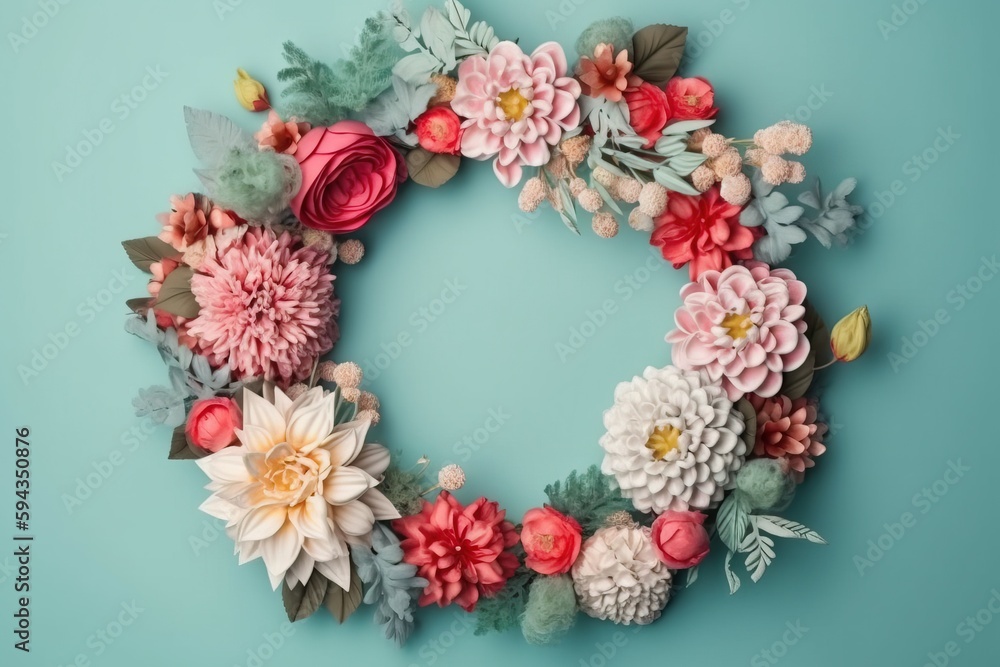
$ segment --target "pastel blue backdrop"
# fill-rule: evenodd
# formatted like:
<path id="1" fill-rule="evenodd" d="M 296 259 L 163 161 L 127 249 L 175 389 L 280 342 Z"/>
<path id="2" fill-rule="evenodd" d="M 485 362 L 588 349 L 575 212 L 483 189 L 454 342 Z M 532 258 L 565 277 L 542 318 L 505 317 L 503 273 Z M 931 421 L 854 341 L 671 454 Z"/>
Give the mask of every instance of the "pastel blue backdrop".
<path id="1" fill-rule="evenodd" d="M 854 175 L 870 216 L 849 251 L 799 247 L 791 263 L 831 322 L 864 302 L 874 314 L 876 340 L 863 361 L 825 372 L 830 447 L 788 513 L 828 537 L 829 546 L 780 542 L 777 562 L 761 583 L 729 596 L 717 553 L 707 562 L 696 586 L 677 595 L 660 623 L 637 632 L 584 619 L 561 646 L 532 648 L 515 635 L 475 637 L 455 610 L 424 610 L 410 644 L 400 652 L 381 638 L 365 612 L 339 627 L 323 613 L 290 629 L 260 563 L 238 568 L 229 544 L 199 510 L 205 478 L 193 465 L 165 461 L 169 433 L 132 416 L 130 401 L 137 388 L 166 381 L 155 350 L 123 333 L 124 299 L 144 293 L 143 277 L 126 263 L 120 240 L 153 233 L 169 195 L 197 187 L 180 109 L 187 104 L 231 114 L 250 130 L 262 120 L 237 107 L 230 84 L 238 65 L 258 76 L 279 100 L 280 43 L 289 37 L 316 56 L 338 57 L 379 2 L 188 0 L 159 3 L 9 0 L 1 6 L 5 212 L 0 221 L 4 316 L 0 540 L 13 534 L 13 429 L 30 426 L 33 469 L 32 651 L 13 650 L 13 548 L 0 547 L 0 663 L 7 665 L 425 665 L 856 665 L 995 665 L 1000 645 L 1000 575 L 997 570 L 995 373 L 999 296 L 996 197 L 994 54 L 998 7 L 985 0 L 699 1 L 469 0 L 472 11 L 527 47 L 555 39 L 569 47 L 591 21 L 614 14 L 691 26 L 687 74 L 709 76 L 717 88 L 723 131 L 742 136 L 789 115 L 810 123 L 817 139 L 807 167 L 830 183 Z M 461 462 L 470 478 L 463 500 L 482 494 L 498 499 L 515 519 L 541 501 L 544 484 L 600 460 L 601 416 L 617 383 L 671 358 L 664 340 L 686 276 L 657 261 L 642 236 L 627 229 L 612 241 L 570 235 L 552 213 L 518 216 L 515 193 L 498 186 L 488 165 L 468 163 L 454 182 L 437 192 L 407 186 L 393 207 L 363 231 L 369 255 L 338 275 L 344 337 L 335 355 L 378 369 L 367 382 L 385 406 L 378 437 L 408 459 Z"/>

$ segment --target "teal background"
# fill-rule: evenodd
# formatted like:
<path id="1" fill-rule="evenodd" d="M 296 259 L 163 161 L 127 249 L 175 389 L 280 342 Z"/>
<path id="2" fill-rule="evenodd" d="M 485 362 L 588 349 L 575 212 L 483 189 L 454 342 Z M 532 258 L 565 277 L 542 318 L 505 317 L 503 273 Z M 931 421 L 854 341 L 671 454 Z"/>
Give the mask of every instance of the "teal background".
<path id="1" fill-rule="evenodd" d="M 5 198 L 0 237 L 3 314 L 0 540 L 13 534 L 13 431 L 29 425 L 32 453 L 32 652 L 13 651 L 14 563 L 7 546 L 0 547 L 0 663 L 7 665 L 482 665 L 856 665 L 996 665 L 1000 627 L 987 605 L 1000 587 L 995 471 L 1000 460 L 993 421 L 999 286 L 989 262 L 997 252 L 995 129 L 996 3 L 970 0 L 798 2 L 791 0 L 681 0 L 669 3 L 581 0 L 468 0 L 475 14 L 527 47 L 555 39 L 569 47 L 591 21 L 613 14 L 692 26 L 687 74 L 708 75 L 716 86 L 724 132 L 742 136 L 798 111 L 816 131 L 807 169 L 833 184 L 846 175 L 860 178 L 857 199 L 872 212 L 849 252 L 802 245 L 790 263 L 830 322 L 866 302 L 874 315 L 876 339 L 864 360 L 825 372 L 824 410 L 833 426 L 828 450 L 787 514 L 822 532 L 830 546 L 779 542 L 778 559 L 761 583 L 729 597 L 718 553 L 706 563 L 696 587 L 679 593 L 659 623 L 638 632 L 584 619 L 561 646 L 529 647 L 516 635 L 473 637 L 454 610 L 423 610 L 418 631 L 402 652 L 381 639 L 365 612 L 339 627 L 323 613 L 288 630 L 278 594 L 271 592 L 261 563 L 238 568 L 229 543 L 199 510 L 205 478 L 194 466 L 165 461 L 169 433 L 133 417 L 130 404 L 137 387 L 166 382 L 155 350 L 123 332 L 124 298 L 144 294 L 143 278 L 126 263 L 120 240 L 154 233 L 169 196 L 197 187 L 180 111 L 185 104 L 227 113 L 252 130 L 263 119 L 240 110 L 230 88 L 236 66 L 245 67 L 279 96 L 280 43 L 289 37 L 317 56 L 338 57 L 378 2 L 270 1 L 48 2 L 59 11 L 15 50 L 8 33 L 21 31 L 46 1 L 6 0 L 1 7 Z M 468 164 L 450 186 L 436 192 L 410 187 L 362 233 L 369 256 L 338 275 L 344 337 L 335 358 L 385 366 L 368 384 L 385 406 L 377 436 L 408 459 L 461 462 L 471 480 L 461 498 L 484 494 L 500 501 L 514 519 L 541 501 L 544 484 L 600 460 L 601 417 L 616 383 L 670 359 L 664 336 L 686 276 L 655 260 L 642 236 L 627 229 L 613 241 L 569 235 L 551 211 L 524 218 L 486 164 Z M 61 181 L 52 166 L 104 119 L 114 130 Z M 556 348 L 609 300 L 614 311 L 579 350 L 562 360 Z M 149 66 L 167 75 L 132 109 L 114 101 L 142 83 Z M 22 379 L 18 371 L 53 338 L 65 344 L 37 375 Z M 431 322 L 422 317 L 451 279 L 462 294 Z M 405 331 L 413 341 L 388 364 L 377 356 Z M 502 427 L 483 438 L 491 409 L 504 417 Z"/>

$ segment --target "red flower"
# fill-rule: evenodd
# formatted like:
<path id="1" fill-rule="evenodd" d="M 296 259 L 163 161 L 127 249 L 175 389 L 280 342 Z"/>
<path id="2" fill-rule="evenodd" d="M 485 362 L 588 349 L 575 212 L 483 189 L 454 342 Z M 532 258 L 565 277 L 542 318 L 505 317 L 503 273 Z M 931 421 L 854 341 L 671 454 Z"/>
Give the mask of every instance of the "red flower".
<path id="1" fill-rule="evenodd" d="M 671 110 L 666 93 L 657 87 L 644 81 L 638 88 L 625 91 L 624 98 L 628 106 L 630 117 L 630 123 L 636 133 L 647 139 L 646 148 L 650 148 L 662 136 L 661 132 L 666 125 L 671 116 Z"/>
<path id="2" fill-rule="evenodd" d="M 741 225 L 739 221 L 741 207 L 729 204 L 721 198 L 718 186 L 714 186 L 700 196 L 689 196 L 671 193 L 666 210 L 656 221 L 656 227 L 651 236 L 651 244 L 659 246 L 664 257 L 677 269 L 688 263 L 692 282 L 707 269 L 721 271 L 733 264 L 733 259 L 752 259 L 751 247 L 758 236 L 752 229 Z"/>
<path id="3" fill-rule="evenodd" d="M 521 540 L 526 553 L 525 565 L 539 574 L 547 575 L 564 574 L 571 569 L 579 554 L 582 541 L 582 528 L 576 520 L 549 507 L 530 509 L 525 515 L 522 523 Z"/>
<path id="4" fill-rule="evenodd" d="M 714 106 L 714 92 L 710 82 L 700 77 L 685 78 L 679 77 L 671 78 L 666 87 L 666 92 L 673 114 L 673 118 L 679 120 L 706 119 L 713 118 L 719 110 Z"/>
<path id="5" fill-rule="evenodd" d="M 393 528 L 401 536 L 405 562 L 418 566 L 418 574 L 429 581 L 419 600 L 421 607 L 435 603 L 442 607 L 454 602 L 468 612 L 473 611 L 480 597 L 490 597 L 498 592 L 519 567 L 518 559 L 509 549 L 517 543 L 519 538 L 512 523 L 505 520 L 505 513 L 495 502 L 480 498 L 465 508 L 447 492 L 441 492 L 433 504 L 425 501 L 421 512 L 393 522 Z"/>
<path id="6" fill-rule="evenodd" d="M 217 397 L 194 401 L 184 430 L 190 443 L 204 450 L 214 453 L 237 442 L 236 430 L 242 428 L 242 414 L 236 402 L 232 398 Z"/>
<path id="7" fill-rule="evenodd" d="M 671 569 L 686 569 L 697 566 L 708 554 L 710 549 L 710 537 L 703 525 L 706 515 L 696 511 L 667 511 L 654 521 L 651 528 L 651 540 L 658 557 Z"/>
<path id="8" fill-rule="evenodd" d="M 462 134 L 461 121 L 458 116 L 451 108 L 442 106 L 430 108 L 418 117 L 415 122 L 417 135 L 420 146 L 431 153 L 458 155 L 460 151 Z"/>

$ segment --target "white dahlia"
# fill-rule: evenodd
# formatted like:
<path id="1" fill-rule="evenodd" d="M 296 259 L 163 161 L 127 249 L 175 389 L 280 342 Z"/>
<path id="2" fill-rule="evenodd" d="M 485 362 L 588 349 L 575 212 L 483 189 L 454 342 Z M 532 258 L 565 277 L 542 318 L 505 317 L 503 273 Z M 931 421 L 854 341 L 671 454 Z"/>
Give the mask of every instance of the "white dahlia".
<path id="1" fill-rule="evenodd" d="M 374 521 L 400 518 L 398 511 L 376 487 L 391 459 L 387 448 L 363 442 L 371 422 L 365 419 L 334 426 L 335 396 L 317 387 L 302 394 L 294 402 L 278 388 L 273 388 L 273 402 L 246 390 L 244 394 L 242 429 L 235 431 L 241 443 L 198 460 L 198 464 L 212 481 L 205 487 L 214 493 L 200 506 L 203 511 L 227 522 L 227 533 L 234 541 L 242 564 L 262 557 L 274 589 L 284 580 L 290 587 L 307 582 L 314 570 L 347 591 L 350 586 L 350 563 L 349 544 L 369 544 Z M 270 399 L 271 386 L 264 391 Z"/>
<path id="2" fill-rule="evenodd" d="M 608 526 L 600 529 L 585 542 L 572 569 L 572 576 L 580 607 L 589 616 L 622 624 L 646 625 L 657 619 L 669 600 L 672 576 L 671 572 L 657 556 L 649 536 L 649 529 L 630 526 Z"/>
<path id="3" fill-rule="evenodd" d="M 668 366 L 662 369 L 647 367 L 642 376 L 618 385 L 615 391 L 615 405 L 604 414 L 606 433 L 599 441 L 606 453 L 602 465 L 604 474 L 614 475 L 625 496 L 631 498 L 638 511 L 660 513 L 669 510 L 707 510 L 720 503 L 725 491 L 734 487 L 734 474 L 742 465 L 747 447 L 741 436 L 744 430 L 744 417 L 733 405 L 720 383 L 710 381 L 705 374 Z"/>

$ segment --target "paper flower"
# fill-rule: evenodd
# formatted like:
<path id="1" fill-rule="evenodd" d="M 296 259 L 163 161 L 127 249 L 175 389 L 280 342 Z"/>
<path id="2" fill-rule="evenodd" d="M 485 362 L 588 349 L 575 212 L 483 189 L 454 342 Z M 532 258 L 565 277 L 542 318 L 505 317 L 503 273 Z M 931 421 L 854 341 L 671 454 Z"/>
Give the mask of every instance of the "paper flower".
<path id="1" fill-rule="evenodd" d="M 254 135 L 259 147 L 263 150 L 268 149 L 280 153 L 292 155 L 296 152 L 300 140 L 310 129 L 310 124 L 298 121 L 294 118 L 287 121 L 282 120 L 278 114 L 271 110 L 268 115 L 268 119 L 264 123 L 259 131 Z"/>
<path id="2" fill-rule="evenodd" d="M 661 513 L 668 510 L 710 509 L 721 503 L 725 491 L 733 487 L 733 474 L 741 467 L 746 448 L 743 438 L 744 421 L 718 382 L 710 382 L 706 375 L 669 366 L 661 369 L 647 367 L 641 376 L 620 384 L 615 388 L 615 405 L 603 415 L 607 431 L 599 442 L 605 451 L 602 471 L 615 477 L 623 493 L 639 511 Z"/>
<path id="3" fill-rule="evenodd" d="M 498 592 L 518 568 L 518 559 L 509 549 L 518 542 L 518 534 L 496 502 L 480 498 L 465 508 L 451 494 L 445 491 L 440 493 L 434 503 L 424 502 L 421 512 L 393 522 L 393 528 L 401 536 L 405 562 L 418 565 L 418 574 L 429 582 L 419 600 L 421 607 L 435 603 L 442 607 L 454 603 L 469 612 L 474 610 L 480 597 L 490 597 Z"/>
<path id="4" fill-rule="evenodd" d="M 159 237 L 160 239 L 182 252 L 218 231 L 235 227 L 237 222 L 229 213 L 215 206 L 209 198 L 201 194 L 190 193 L 183 197 L 174 196 L 170 198 L 171 212 L 160 214 L 157 218 L 163 227 Z"/>
<path id="5" fill-rule="evenodd" d="M 262 376 L 286 386 L 308 377 L 314 361 L 333 347 L 333 322 L 336 306 L 333 296 L 333 279 L 327 265 L 328 255 L 309 247 L 298 247 L 287 232 L 277 236 L 267 228 L 252 228 L 241 239 L 216 257 L 208 257 L 191 279 L 191 289 L 200 307 L 198 317 L 190 324 L 189 333 L 199 340 L 200 351 L 211 359 L 216 367 L 227 363 L 237 378 Z"/>
<path id="6" fill-rule="evenodd" d="M 672 112 L 673 119 L 680 120 L 707 119 L 713 118 L 719 110 L 714 107 L 714 91 L 711 85 L 706 79 L 699 77 L 686 78 L 674 77 L 667 82 L 666 92 Z"/>
<path id="7" fill-rule="evenodd" d="M 418 117 L 415 121 L 415 130 L 420 146 L 431 153 L 456 155 L 460 153 L 462 136 L 461 121 L 455 112 L 449 107 L 440 106 L 430 108 Z"/>
<path id="8" fill-rule="evenodd" d="M 872 337 L 872 324 L 867 306 L 862 306 L 841 319 L 833 328 L 831 334 L 831 348 L 838 361 L 845 362 L 855 361 L 862 356 L 867 349 Z"/>
<path id="9" fill-rule="evenodd" d="M 581 83 L 582 92 L 591 98 L 603 97 L 612 102 L 621 101 L 626 90 L 638 88 L 642 81 L 632 73 L 633 65 L 629 60 L 628 51 L 623 49 L 615 56 L 613 44 L 601 43 L 596 46 L 592 57 L 583 56 L 579 61 L 577 75 Z"/>
<path id="10" fill-rule="evenodd" d="M 226 533 L 235 541 L 241 564 L 262 558 L 274 589 L 284 581 L 289 587 L 306 583 L 315 570 L 346 591 L 351 585 L 349 544 L 369 544 L 374 521 L 399 518 L 399 513 L 376 487 L 390 460 L 389 451 L 380 445 L 364 443 L 369 424 L 365 419 L 334 426 L 335 395 L 316 387 L 292 402 L 279 388 L 273 388 L 273 403 L 249 391 L 244 391 L 243 428 L 236 433 L 241 445 L 224 449 L 196 462 L 212 481 L 205 487 L 214 493 L 200 506 L 203 511 L 227 523 Z"/>
<path id="11" fill-rule="evenodd" d="M 236 442 L 236 430 L 241 426 L 241 412 L 235 401 L 226 397 L 215 397 L 195 401 L 188 415 L 185 429 L 185 433 L 190 444 L 210 452 L 216 452 Z"/>
<path id="12" fill-rule="evenodd" d="M 721 381 L 731 400 L 736 401 L 748 392 L 767 397 L 775 396 L 782 386 L 783 373 L 799 368 L 808 358 L 810 345 L 806 335 L 807 323 L 803 320 L 806 286 L 788 269 L 771 269 L 764 263 L 750 262 L 745 265 L 734 265 L 721 272 L 709 270 L 681 290 L 682 305 L 675 313 L 676 328 L 665 339 L 672 344 L 673 362 L 682 369 L 706 371 L 712 381 Z"/>
<path id="13" fill-rule="evenodd" d="M 545 575 L 563 574 L 569 571 L 578 556 L 582 540 L 582 527 L 573 517 L 567 516 L 549 507 L 530 509 L 525 515 L 522 522 L 521 539 L 526 555 L 525 565 L 536 572 Z"/>
<path id="14" fill-rule="evenodd" d="M 662 135 L 662 131 L 671 116 L 671 112 L 666 94 L 663 90 L 647 82 L 642 82 L 638 87 L 624 92 L 624 97 L 629 110 L 629 122 L 636 133 L 646 139 L 645 149 L 652 148 L 656 142 Z"/>
<path id="15" fill-rule="evenodd" d="M 458 71 L 459 78 L 455 98 L 451 101 L 454 111 L 467 119 L 463 124 L 462 154 L 471 158 L 483 160 L 495 157 L 494 170 L 500 181 L 507 187 L 513 187 L 522 179 L 522 166 L 542 166 L 549 162 L 552 147 L 558 144 L 564 131 L 576 128 L 580 120 L 580 110 L 577 103 L 581 90 L 577 80 L 566 76 L 568 67 L 563 48 L 553 41 L 543 44 L 528 57 L 515 43 L 504 41 L 493 48 L 487 56 L 471 56 L 462 61 Z"/>
<path id="16" fill-rule="evenodd" d="M 827 424 L 819 423 L 816 402 L 806 398 L 792 400 L 783 395 L 772 398 L 764 398 L 751 394 L 748 398 L 757 413 L 757 436 L 754 448 L 754 455 L 786 460 L 797 482 L 801 483 L 805 470 L 815 465 L 814 458 L 827 451 L 822 439 L 828 430 Z"/>
<path id="17" fill-rule="evenodd" d="M 621 624 L 647 625 L 657 619 L 669 600 L 672 576 L 666 564 L 660 561 L 649 537 L 649 529 L 629 526 L 611 526 L 599 530 L 584 543 L 580 556 L 572 570 L 574 585 L 581 610 L 592 617 Z"/>
<path id="18" fill-rule="evenodd" d="M 651 537 L 654 548 L 661 561 L 673 570 L 688 569 L 696 566 L 708 555 L 710 548 L 710 538 L 704 526 L 706 515 L 700 512 L 680 511 L 668 511 L 656 518 L 651 527 Z"/>
<path id="19" fill-rule="evenodd" d="M 752 259 L 752 247 L 756 237 L 753 230 L 740 224 L 740 207 L 728 203 L 722 198 L 718 187 L 712 187 L 702 195 L 690 196 L 674 193 L 669 198 L 666 209 L 656 220 L 656 226 L 651 236 L 650 243 L 660 248 L 664 258 L 671 262 L 676 270 L 688 264 L 691 281 L 695 280 L 707 270 L 720 271 L 732 265 L 734 259 L 741 260 Z"/>

